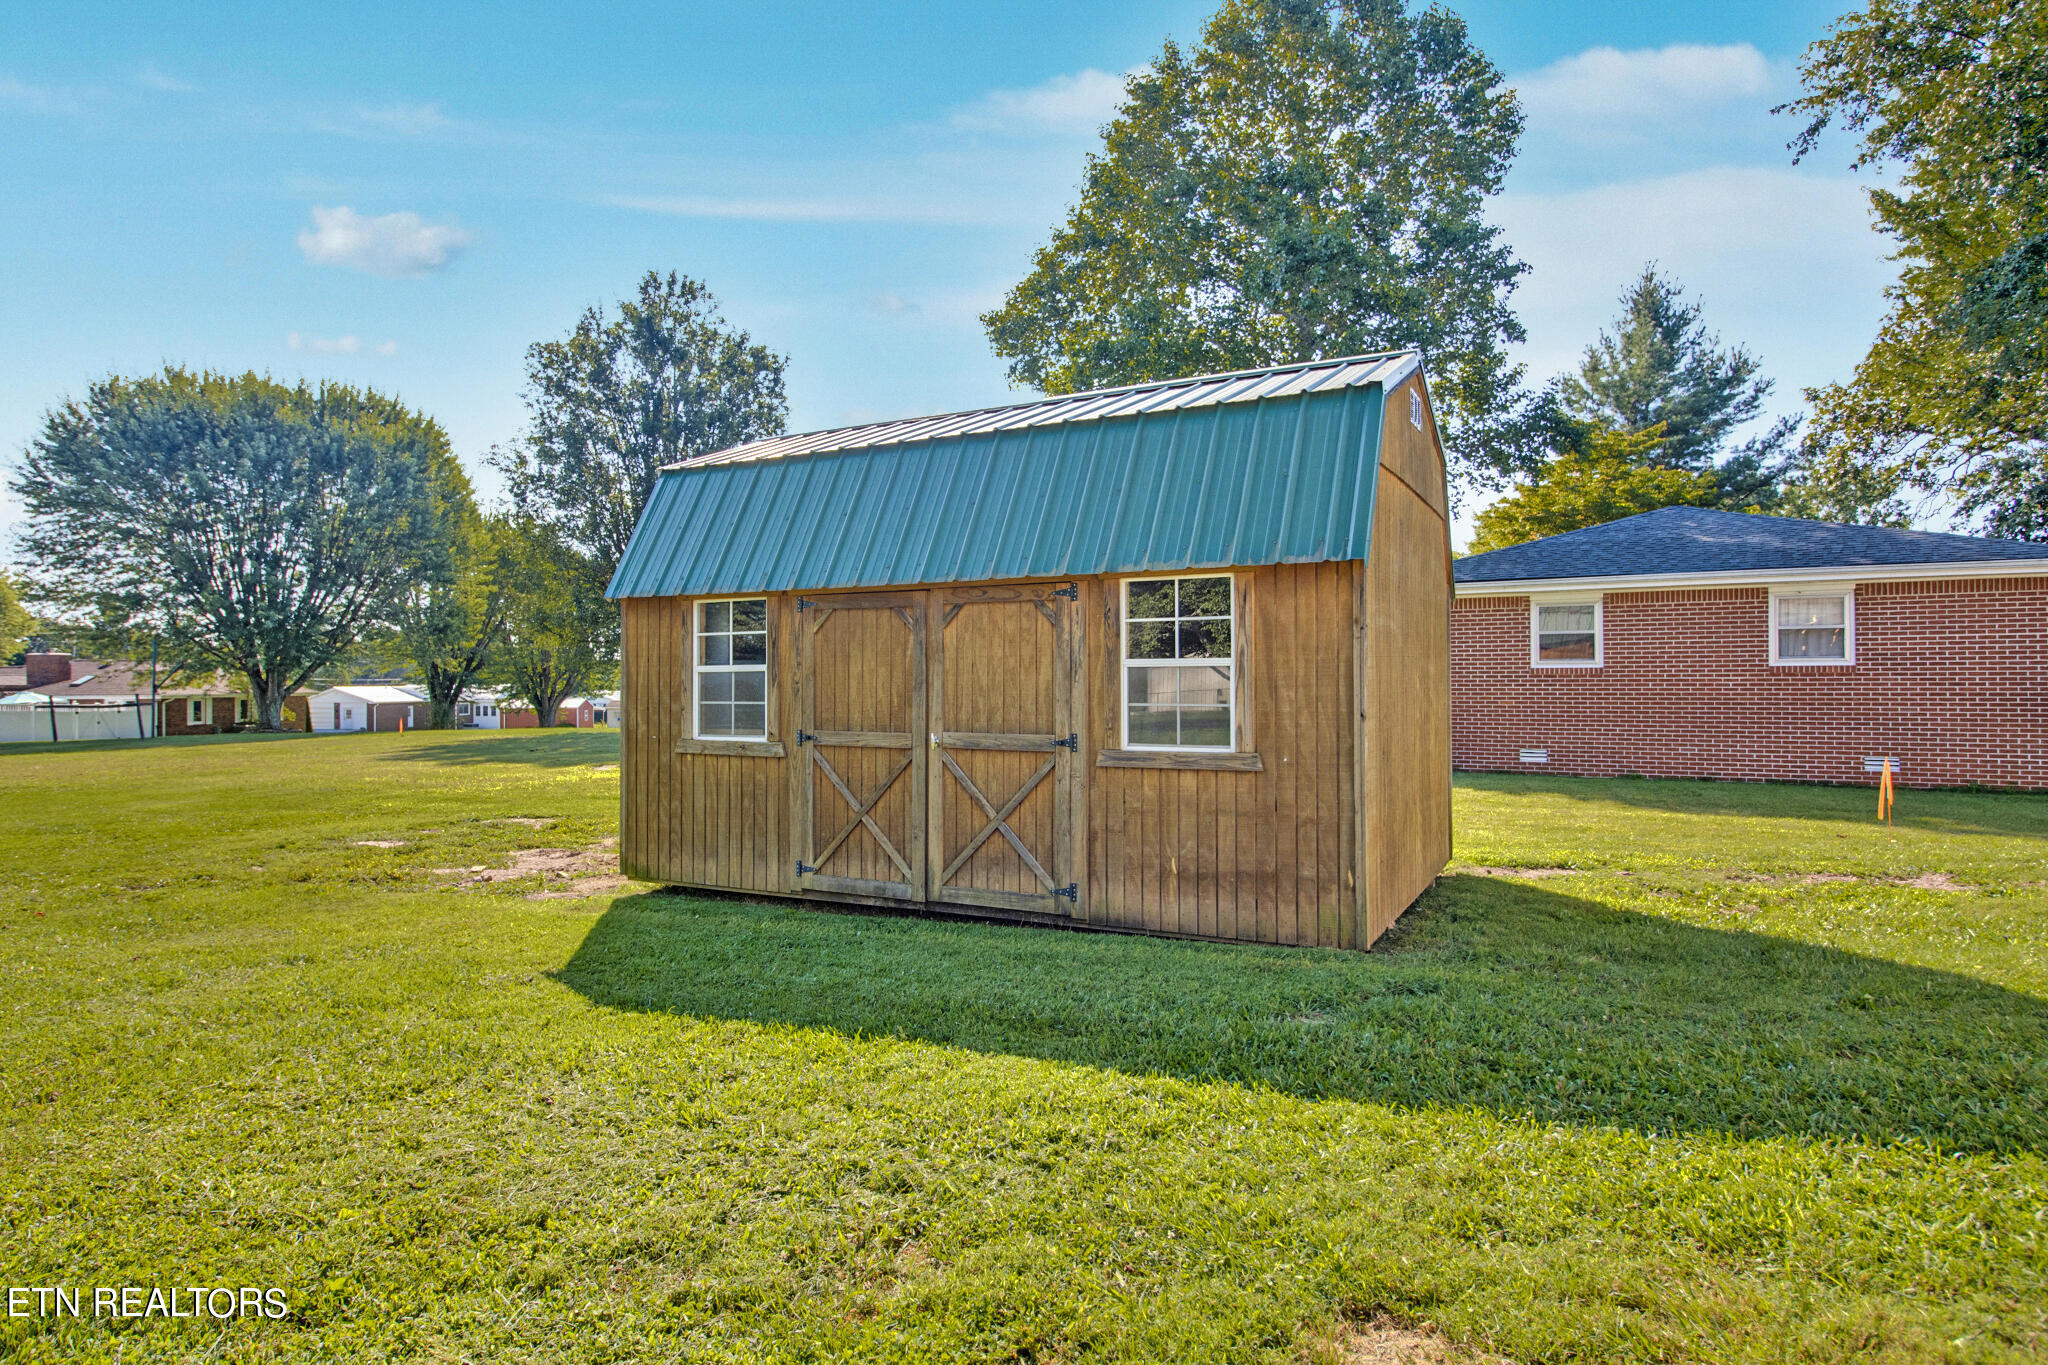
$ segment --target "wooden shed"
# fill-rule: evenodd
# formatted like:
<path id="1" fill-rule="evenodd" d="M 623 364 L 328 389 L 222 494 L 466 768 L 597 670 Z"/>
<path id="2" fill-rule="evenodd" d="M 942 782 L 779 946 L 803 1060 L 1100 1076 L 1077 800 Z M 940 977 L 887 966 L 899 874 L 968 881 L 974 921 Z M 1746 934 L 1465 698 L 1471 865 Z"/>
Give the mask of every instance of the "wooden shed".
<path id="1" fill-rule="evenodd" d="M 802 899 L 896 905 L 1199 938 L 1365 948 L 1438 874 L 1450 855 L 1448 625 L 1452 583 L 1444 464 L 1419 357 L 1410 351 L 1089 392 L 986 410 L 778 438 L 719 452 L 664 471 L 610 588 L 623 615 L 622 864 L 629 875 L 662 883 Z"/>

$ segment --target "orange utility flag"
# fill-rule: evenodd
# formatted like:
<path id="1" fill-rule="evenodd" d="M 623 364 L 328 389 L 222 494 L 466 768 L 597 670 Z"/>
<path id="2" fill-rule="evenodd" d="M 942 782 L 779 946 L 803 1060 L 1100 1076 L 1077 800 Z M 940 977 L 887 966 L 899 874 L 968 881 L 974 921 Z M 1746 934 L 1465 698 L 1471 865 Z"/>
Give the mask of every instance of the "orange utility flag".
<path id="1" fill-rule="evenodd" d="M 1878 817 L 1888 824 L 1892 824 L 1892 809 L 1894 802 L 1894 788 L 1891 759 L 1887 757 L 1884 761 L 1878 791 Z"/>

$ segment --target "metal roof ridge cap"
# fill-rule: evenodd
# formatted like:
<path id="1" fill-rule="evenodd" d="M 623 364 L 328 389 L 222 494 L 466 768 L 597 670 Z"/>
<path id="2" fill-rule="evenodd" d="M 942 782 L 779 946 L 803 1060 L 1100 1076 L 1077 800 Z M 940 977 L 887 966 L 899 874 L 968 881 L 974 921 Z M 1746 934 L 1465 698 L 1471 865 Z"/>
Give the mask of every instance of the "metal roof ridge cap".
<path id="1" fill-rule="evenodd" d="M 1421 352 L 1413 347 L 1233 371 L 1171 378 L 1042 397 L 1026 401 L 795 433 L 757 440 L 659 467 L 662 474 L 706 463 L 724 463 L 741 458 L 739 453 L 774 443 L 879 431 L 898 426 L 916 427 L 946 419 L 974 417 L 1116 397 L 1179 386 L 1196 386 L 1308 373 L 1317 370 L 1339 370 L 1370 361 L 1409 364 L 1397 367 L 1400 378 L 1420 366 Z M 1357 384 L 1398 382 L 1393 378 L 1367 373 Z M 853 449 L 895 442 L 865 441 L 857 445 L 842 445 L 833 449 Z M 803 453 L 833 453 L 815 446 L 806 446 Z M 1082 420 L 1073 415 L 1059 420 Z M 765 455 L 744 458 L 771 458 Z"/>

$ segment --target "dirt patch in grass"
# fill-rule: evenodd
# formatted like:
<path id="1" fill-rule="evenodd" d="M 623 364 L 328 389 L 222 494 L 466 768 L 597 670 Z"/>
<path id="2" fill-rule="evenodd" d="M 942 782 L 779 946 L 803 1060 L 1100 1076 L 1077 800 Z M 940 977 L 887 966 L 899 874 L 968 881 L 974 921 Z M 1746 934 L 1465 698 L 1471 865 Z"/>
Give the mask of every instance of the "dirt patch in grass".
<path id="1" fill-rule="evenodd" d="M 1544 879 L 1578 874 L 1580 869 L 1565 867 L 1518 867 L 1467 866 L 1454 869 L 1458 873 L 1488 877 L 1501 877 L 1531 879 Z"/>
<path id="2" fill-rule="evenodd" d="M 1795 879 L 1802 884 L 1812 885 L 1831 884 L 1864 884 L 1893 885 L 1909 889 L 1956 892 L 1969 892 L 1978 889 L 1972 885 L 1959 881 L 1949 873 L 1936 871 L 1909 878 L 1866 877 L 1840 873 L 1809 873 Z"/>
<path id="3" fill-rule="evenodd" d="M 387 839 L 354 840 L 354 846 L 387 849 L 395 849 L 407 846 L 406 841 Z"/>
<path id="4" fill-rule="evenodd" d="M 1410 1328 L 1387 1320 L 1347 1325 L 1314 1341 L 1305 1359 L 1313 1365 L 1509 1365 L 1505 1357 L 1458 1345 L 1434 1330 Z"/>
<path id="5" fill-rule="evenodd" d="M 541 848 L 514 850 L 509 864 L 496 867 L 478 865 L 465 868 L 435 869 L 438 874 L 456 877 L 455 886 L 467 889 L 477 889 L 539 877 L 543 888 L 529 894 L 528 899 L 573 899 L 613 892 L 627 886 L 631 880 L 618 873 L 617 837 L 610 837 L 583 848 Z"/>
<path id="6" fill-rule="evenodd" d="M 501 817 L 486 823 L 517 825 L 528 828 L 537 829 L 544 829 L 557 822 L 554 817 Z"/>

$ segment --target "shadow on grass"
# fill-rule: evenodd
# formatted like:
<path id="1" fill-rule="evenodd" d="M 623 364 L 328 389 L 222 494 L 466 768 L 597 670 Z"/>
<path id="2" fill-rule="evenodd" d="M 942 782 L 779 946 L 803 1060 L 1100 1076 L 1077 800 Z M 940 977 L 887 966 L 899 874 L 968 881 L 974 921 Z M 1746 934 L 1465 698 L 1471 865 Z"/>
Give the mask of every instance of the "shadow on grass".
<path id="1" fill-rule="evenodd" d="M 1543 794 L 1573 801 L 1608 803 L 1675 814 L 1748 818 L 1869 822 L 1873 815 L 1875 792 L 1869 787 L 1685 779 L 1583 778 L 1529 774 L 1461 772 L 1455 774 L 1456 787 L 1515 795 Z M 1945 832 L 2048 838 L 2048 798 L 2039 793 L 1949 790 L 1901 790 L 1897 825 Z"/>
<path id="2" fill-rule="evenodd" d="M 1358 1099 L 1409 1106 L 1478 1106 L 1502 1115 L 1648 1131 L 1920 1141 L 1951 1151 L 2048 1149 L 2048 1003 L 1964 977 L 1753 934 L 1702 929 L 1523 884 L 1464 876 L 1445 878 L 1373 954 L 1243 947 L 815 910 L 655 893 L 618 900 L 555 977 L 601 1006 L 829 1029 L 1208 1082 L 1270 1087 L 1298 1097 Z"/>
<path id="3" fill-rule="evenodd" d="M 373 755 L 376 762 L 421 762 L 456 766 L 495 765 L 553 768 L 613 764 L 619 761 L 619 733 L 616 729 L 556 727 L 487 731 L 418 731 L 404 738 L 408 740 Z"/>
<path id="4" fill-rule="evenodd" d="M 141 738 L 16 742 L 0 743 L 0 757 L 25 754 L 47 756 L 53 753 L 85 753 L 139 751 L 302 741 L 315 738 L 302 731 L 263 732 L 247 731 L 227 734 L 170 735 Z"/>

